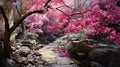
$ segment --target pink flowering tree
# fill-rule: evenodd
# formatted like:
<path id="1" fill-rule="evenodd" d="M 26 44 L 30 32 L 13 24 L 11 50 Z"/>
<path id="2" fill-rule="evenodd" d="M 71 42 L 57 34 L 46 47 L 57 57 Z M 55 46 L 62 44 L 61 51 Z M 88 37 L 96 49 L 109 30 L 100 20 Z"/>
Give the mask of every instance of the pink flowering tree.
<path id="1" fill-rule="evenodd" d="M 119 9 L 120 11 L 120 1 L 118 0 L 92 0 L 92 2 L 86 6 L 81 5 L 86 9 L 79 8 L 78 6 L 78 9 L 70 7 L 64 2 L 68 0 L 51 0 L 51 1 L 47 7 L 48 9 L 46 13 L 42 15 L 36 14 L 34 14 L 25 19 L 27 23 L 29 28 L 28 31 L 41 32 L 39 33 L 50 34 L 57 34 L 62 32 L 63 33 L 79 33 L 86 29 L 87 29 L 89 33 L 85 33 L 87 34 L 85 35 L 92 36 L 96 39 L 96 36 L 98 39 L 102 39 L 114 41 L 116 44 L 120 44 L 120 32 L 119 34 L 120 26 L 120 17 L 119 19 L 120 14 Z M 32 0 L 27 2 L 23 5 L 28 9 L 28 12 L 31 11 L 42 9 L 45 9 L 43 8 L 44 3 L 48 0 Z"/>
<path id="2" fill-rule="evenodd" d="M 82 9 L 79 9 L 79 10 L 75 8 L 73 8 L 67 5 L 65 2 L 69 1 L 67 0 L 51 0 L 51 2 L 48 7 L 49 8 L 47 12 L 48 13 L 42 14 L 44 15 L 34 14 L 32 15 L 25 19 L 27 20 L 25 20 L 27 23 L 29 28 L 28 31 L 39 32 L 39 33 L 50 34 L 68 33 L 76 33 L 81 32 L 85 25 L 84 24 L 84 20 L 82 20 L 83 24 L 81 22 L 80 24 L 81 18 L 79 17 L 82 17 L 84 12 Z M 24 5 L 28 10 L 29 11 L 37 10 L 39 9 L 43 9 L 42 6 L 45 1 L 46 0 L 41 1 L 43 0 L 36 0 L 32 1 L 29 1 L 24 4 Z M 71 1 L 74 2 L 74 0 Z"/>
<path id="3" fill-rule="evenodd" d="M 61 24 L 59 20 L 60 19 L 60 15 L 63 14 L 56 10 L 56 7 L 52 6 L 54 5 L 58 5 L 63 2 L 61 1 L 63 0 L 51 0 L 51 4 L 50 2 L 49 6 L 47 6 L 48 10 L 45 14 L 39 15 L 41 14 L 34 14 L 30 16 L 25 20 L 28 25 L 27 25 L 29 29 L 27 30 L 30 31 L 40 33 L 49 34 L 53 33 L 51 34 L 56 34 L 62 31 L 61 30 L 60 27 L 61 29 Z M 24 6 L 29 10 L 27 11 L 32 11 L 41 9 L 45 9 L 43 8 L 44 6 L 43 7 L 44 3 L 45 2 L 48 0 L 35 0 L 33 1 L 29 1 L 24 4 Z"/>

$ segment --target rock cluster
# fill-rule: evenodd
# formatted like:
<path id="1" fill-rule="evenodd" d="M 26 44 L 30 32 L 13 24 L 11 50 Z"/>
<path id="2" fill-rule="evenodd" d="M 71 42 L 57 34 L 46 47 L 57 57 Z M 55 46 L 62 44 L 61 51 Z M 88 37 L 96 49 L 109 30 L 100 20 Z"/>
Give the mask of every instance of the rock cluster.
<path id="1" fill-rule="evenodd" d="M 71 57 L 79 62 L 80 62 L 79 65 L 81 67 L 120 67 L 120 57 L 119 59 L 120 55 L 120 45 L 113 45 L 98 43 L 93 40 L 94 41 L 87 39 L 89 40 L 83 40 L 79 41 L 75 42 L 77 41 L 72 41 L 72 43 L 70 43 L 71 46 L 68 51 L 69 51 Z"/>
<path id="2" fill-rule="evenodd" d="M 54 41 L 54 42 L 47 44 L 40 44 L 34 39 L 29 39 L 17 41 L 11 46 L 13 51 L 13 57 L 12 59 L 0 58 L 0 65 L 3 67 L 120 67 L 120 45 L 108 45 L 110 44 L 97 43 L 96 41 L 89 39 L 82 40 L 78 41 L 70 41 L 66 40 L 67 37 L 65 36 L 60 38 L 59 38 Z M 65 56 L 63 55 L 65 54 L 61 54 L 59 49 L 63 48 L 63 53 L 65 53 L 64 49 L 65 51 L 66 49 L 69 53 L 69 55 Z M 35 38 L 34 36 L 33 38 Z"/>
<path id="3" fill-rule="evenodd" d="M 17 41 L 11 46 L 13 51 L 13 57 L 12 59 L 8 59 L 12 61 L 11 64 L 10 61 L 6 61 L 9 62 L 7 65 L 7 63 L 2 61 L 1 63 L 0 61 L 0 65 L 1 64 L 5 65 L 1 67 L 11 67 L 9 66 L 14 67 L 78 67 L 78 65 L 73 62 L 70 57 L 65 57 L 59 53 L 58 49 L 59 43 L 60 42 L 55 41 L 52 43 L 46 44 L 48 45 L 44 44 L 40 44 L 35 41 L 36 40 L 26 39 L 27 40 L 22 40 L 18 41 L 20 40 Z"/>

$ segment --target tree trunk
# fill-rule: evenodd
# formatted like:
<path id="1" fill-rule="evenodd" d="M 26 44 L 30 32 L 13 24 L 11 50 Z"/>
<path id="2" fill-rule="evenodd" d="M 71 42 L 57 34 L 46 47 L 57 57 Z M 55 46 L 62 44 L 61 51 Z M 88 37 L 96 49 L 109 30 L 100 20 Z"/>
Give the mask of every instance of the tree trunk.
<path id="1" fill-rule="evenodd" d="M 3 56 L 3 57 L 10 58 L 12 57 L 12 50 L 10 46 L 9 41 L 4 41 L 3 44 L 4 42 L 4 46 L 3 53 L 4 51 Z"/>
<path id="2" fill-rule="evenodd" d="M 10 46 L 10 38 L 11 34 L 19 25 L 20 24 L 24 21 L 24 19 L 32 14 L 36 13 L 43 14 L 44 12 L 44 10 L 38 10 L 29 12 L 24 15 L 19 19 L 16 21 L 14 25 L 10 28 L 9 25 L 9 21 L 6 15 L 4 10 L 3 9 L 1 5 L 0 7 L 0 11 L 2 15 L 5 22 L 5 33 L 2 35 L 5 37 L 2 38 L 4 47 L 3 52 L 3 57 L 10 58 L 11 58 L 12 52 L 12 50 Z M 44 8 L 45 7 L 47 6 L 47 4 L 52 0 L 48 0 L 45 4 Z"/>

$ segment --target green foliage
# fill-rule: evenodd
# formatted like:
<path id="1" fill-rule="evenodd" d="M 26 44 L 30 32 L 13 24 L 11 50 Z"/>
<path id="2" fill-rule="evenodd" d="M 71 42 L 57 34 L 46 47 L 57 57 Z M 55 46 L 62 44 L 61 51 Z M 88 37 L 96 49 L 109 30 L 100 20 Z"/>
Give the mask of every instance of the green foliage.
<path id="1" fill-rule="evenodd" d="M 80 33 L 76 33 L 78 34 L 72 34 L 69 36 L 71 40 L 75 41 L 80 40 L 85 38 L 84 34 Z"/>
<path id="2" fill-rule="evenodd" d="M 76 41 L 80 41 L 82 39 L 86 39 L 86 35 L 85 34 L 89 32 L 89 29 L 85 29 L 81 32 L 77 33 L 71 33 L 69 36 L 70 40 Z"/>
<path id="3" fill-rule="evenodd" d="M 51 35 L 47 35 L 40 33 L 42 34 L 37 34 L 39 35 L 38 39 L 40 43 L 48 44 L 49 43 L 54 41 L 55 39 L 55 37 Z"/>
<path id="4" fill-rule="evenodd" d="M 38 37 L 39 35 L 35 33 L 27 32 L 27 35 L 30 35 Z"/>

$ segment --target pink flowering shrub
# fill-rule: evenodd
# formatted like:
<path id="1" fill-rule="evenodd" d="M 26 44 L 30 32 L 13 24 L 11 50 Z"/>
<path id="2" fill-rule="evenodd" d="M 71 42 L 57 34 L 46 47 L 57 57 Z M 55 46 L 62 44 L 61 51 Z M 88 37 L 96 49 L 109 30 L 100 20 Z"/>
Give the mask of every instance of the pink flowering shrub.
<path id="1" fill-rule="evenodd" d="M 42 23 L 41 18 L 42 16 L 38 14 L 34 14 L 30 16 L 26 19 L 25 19 L 28 29 L 29 27 L 28 31 L 37 32 L 38 32 L 42 33 L 43 31 L 41 29 L 42 24 L 43 26 L 43 21 Z M 33 22 L 34 22 L 34 23 L 33 24 Z"/>
<path id="2" fill-rule="evenodd" d="M 62 3 L 62 0 L 52 0 L 50 5 L 52 9 L 49 9 L 46 13 L 41 15 L 39 14 L 34 14 L 26 18 L 26 20 L 25 20 L 27 24 L 28 30 L 29 31 L 40 33 L 49 34 L 58 34 L 64 31 L 62 30 L 64 23 L 64 18 L 65 19 L 66 19 L 65 15 L 59 11 L 55 8 L 54 9 L 54 5 Z M 44 3 L 48 1 L 46 0 L 35 0 L 33 1 L 28 1 L 23 5 L 29 10 L 27 11 L 32 11 L 42 9 L 44 9 L 43 5 L 46 4 Z M 70 10 L 66 9 L 65 11 L 65 8 L 62 8 L 61 11 L 63 9 L 64 12 L 68 13 L 68 10 L 70 14 Z M 62 21 L 63 23 L 61 23 Z"/>
<path id="3" fill-rule="evenodd" d="M 98 35 L 102 35 L 102 37 L 98 36 L 98 37 L 107 39 L 108 40 L 114 41 L 116 44 L 120 44 L 120 37 L 119 39 L 120 35 L 120 30 L 119 32 L 120 28 L 120 14 L 119 9 L 120 11 L 120 6 L 117 5 L 117 1 L 113 0 L 101 0 L 100 2 L 96 2 L 99 0 L 93 0 L 93 3 L 95 4 L 91 4 L 91 5 L 95 5 L 92 9 L 92 10 L 86 13 L 85 13 L 84 17 L 86 18 L 90 18 L 91 20 L 91 22 L 89 22 L 90 24 L 89 26 L 90 32 L 89 34 L 94 37 Z M 94 3 L 95 1 L 96 3 Z"/>
<path id="4" fill-rule="evenodd" d="M 90 32 L 85 34 L 88 36 L 98 37 L 98 39 L 105 39 L 113 41 L 117 44 L 120 44 L 120 16 L 120 4 L 119 0 L 91 0 L 93 1 L 89 4 L 90 5 L 84 8 L 88 9 L 88 11 L 85 12 L 80 10 L 76 11 L 75 10 L 68 7 L 63 7 L 58 10 L 54 5 L 60 5 L 62 2 L 62 0 L 52 0 L 50 4 L 49 5 L 50 9 L 44 14 L 43 15 L 35 14 L 32 15 L 27 18 L 26 21 L 29 28 L 29 31 L 34 31 L 42 33 L 51 34 L 68 33 L 79 33 L 86 29 Z M 27 7 L 28 11 L 32 11 L 41 9 L 45 9 L 43 7 L 44 3 L 48 0 L 33 0 L 26 2 L 25 5 Z M 79 13 L 79 12 L 83 12 L 84 13 Z"/>
<path id="5" fill-rule="evenodd" d="M 58 17 L 59 13 L 59 12 L 55 10 L 49 10 L 46 14 L 42 15 L 36 14 L 34 14 L 30 16 L 25 20 L 29 29 L 27 30 L 29 31 L 41 33 L 50 34 L 57 34 L 61 32 L 61 27 L 62 29 L 61 25 L 62 26 L 60 22 L 58 21 L 59 19 L 58 20 L 59 16 Z"/>
<path id="6" fill-rule="evenodd" d="M 100 0 L 102 1 L 97 0 L 93 0 L 89 6 L 90 7 L 86 7 L 90 9 L 90 10 L 85 13 L 84 13 L 83 17 L 72 19 L 70 19 L 70 20 L 65 23 L 67 23 L 67 27 L 63 30 L 65 30 L 65 32 L 70 33 L 77 33 L 81 32 L 85 29 L 88 29 L 89 33 L 86 33 L 87 36 L 91 36 L 95 38 L 95 39 L 97 38 L 98 40 L 103 39 L 107 40 L 112 41 L 116 44 L 120 44 L 120 30 L 119 32 L 120 28 L 120 5 L 118 5 L 118 1 L 112 0 Z"/>

